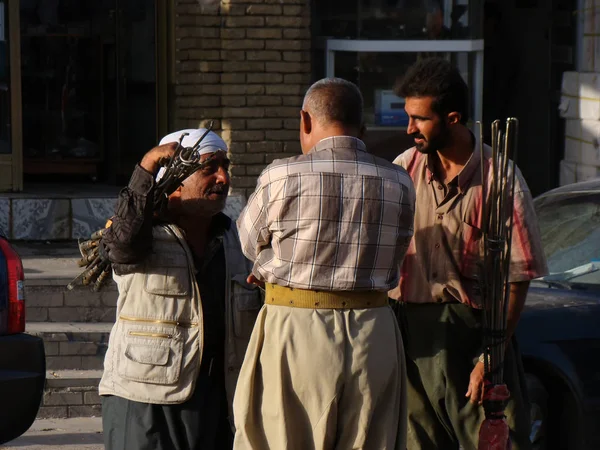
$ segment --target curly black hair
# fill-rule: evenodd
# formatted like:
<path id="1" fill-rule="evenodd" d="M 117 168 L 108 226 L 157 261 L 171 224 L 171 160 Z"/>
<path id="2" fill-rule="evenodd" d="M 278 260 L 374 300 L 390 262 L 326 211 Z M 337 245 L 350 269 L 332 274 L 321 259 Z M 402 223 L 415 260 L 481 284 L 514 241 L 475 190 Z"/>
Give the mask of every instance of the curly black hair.
<path id="1" fill-rule="evenodd" d="M 394 93 L 402 98 L 413 97 L 431 97 L 435 99 L 432 105 L 434 112 L 441 116 L 454 112 L 460 113 L 461 117 L 460 122 L 465 125 L 469 118 L 469 90 L 459 71 L 448 61 L 442 58 L 427 58 L 418 61 L 408 69 L 404 76 L 400 78 L 394 87 Z"/>

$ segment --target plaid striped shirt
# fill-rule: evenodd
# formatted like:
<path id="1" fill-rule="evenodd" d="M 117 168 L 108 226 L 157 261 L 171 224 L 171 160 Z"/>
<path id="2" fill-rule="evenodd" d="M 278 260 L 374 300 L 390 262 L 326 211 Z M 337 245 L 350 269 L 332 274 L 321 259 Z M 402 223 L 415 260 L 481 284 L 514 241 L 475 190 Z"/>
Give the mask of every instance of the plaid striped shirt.
<path id="1" fill-rule="evenodd" d="M 415 221 L 415 233 L 403 263 L 399 286 L 390 293 L 390 297 L 412 303 L 445 302 L 458 301 L 476 308 L 482 307 L 478 281 L 478 263 L 483 259 L 481 223 L 482 218 L 481 157 L 479 150 L 475 151 L 458 176 L 446 186 L 436 178 L 433 172 L 431 157 L 420 153 L 414 147 L 399 155 L 394 162 L 407 169 L 414 182 L 417 198 Z M 547 266 L 540 238 L 539 229 L 530 190 L 517 167 L 515 190 L 514 214 L 509 281 L 514 282 L 530 280 L 547 274 Z M 490 193 L 490 183 L 491 149 L 485 145 L 484 167 Z"/>
<path id="2" fill-rule="evenodd" d="M 412 235 L 415 197 L 413 184 L 405 170 L 387 161 L 369 154 L 361 140 L 352 137 L 338 136 L 322 140 L 307 154 L 275 161 L 266 168 L 258 179 L 257 187 L 237 221 L 243 252 L 250 260 L 255 262 L 253 272 L 258 278 L 274 284 L 304 289 L 333 291 L 356 290 L 388 290 L 398 284 L 400 264 Z"/>

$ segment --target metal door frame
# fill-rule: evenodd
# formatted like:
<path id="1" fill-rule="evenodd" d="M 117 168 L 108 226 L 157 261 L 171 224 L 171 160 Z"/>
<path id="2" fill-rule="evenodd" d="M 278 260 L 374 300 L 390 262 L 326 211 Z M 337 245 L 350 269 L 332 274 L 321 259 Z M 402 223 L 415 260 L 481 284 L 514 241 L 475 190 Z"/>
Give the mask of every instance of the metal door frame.
<path id="1" fill-rule="evenodd" d="M 482 115 L 484 44 L 483 39 L 469 40 L 373 40 L 351 39 L 327 39 L 325 46 L 325 57 L 326 77 L 335 77 L 335 52 L 392 52 L 396 53 L 415 52 L 461 52 L 475 54 L 474 81 L 473 86 L 469 86 L 474 102 L 474 108 L 473 121 L 482 121 Z"/>
<path id="2" fill-rule="evenodd" d="M 155 49 L 156 79 L 156 100 L 157 104 L 156 119 L 156 128 L 157 132 L 156 141 L 168 133 L 172 126 L 172 118 L 170 104 L 170 87 L 174 79 L 174 44 L 175 40 L 174 35 L 175 30 L 174 21 L 174 2 L 163 0 L 155 0 L 155 25 L 156 45 Z"/>
<path id="3" fill-rule="evenodd" d="M 9 44 L 10 85 L 9 89 L 10 113 L 10 124 L 11 154 L 0 155 L 0 191 L 23 191 L 22 119 L 21 78 L 20 20 L 20 1 L 6 0 L 8 15 L 7 19 L 8 25 L 7 33 Z"/>

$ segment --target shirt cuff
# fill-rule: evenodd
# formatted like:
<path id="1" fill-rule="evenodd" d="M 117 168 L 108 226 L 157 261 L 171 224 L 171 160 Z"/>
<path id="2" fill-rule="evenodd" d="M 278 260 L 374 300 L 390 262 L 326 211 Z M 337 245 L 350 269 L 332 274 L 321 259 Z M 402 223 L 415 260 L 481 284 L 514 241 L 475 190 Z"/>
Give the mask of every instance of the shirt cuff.
<path id="1" fill-rule="evenodd" d="M 151 190 L 154 186 L 154 176 L 137 164 L 132 174 L 131 178 L 129 182 L 128 187 L 133 193 L 140 195 L 148 195 Z"/>

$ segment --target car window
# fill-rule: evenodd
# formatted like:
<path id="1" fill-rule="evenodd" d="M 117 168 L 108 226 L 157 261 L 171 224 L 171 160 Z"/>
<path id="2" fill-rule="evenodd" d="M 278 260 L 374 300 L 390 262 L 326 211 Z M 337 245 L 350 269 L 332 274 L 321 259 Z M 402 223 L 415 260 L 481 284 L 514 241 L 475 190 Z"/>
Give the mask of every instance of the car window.
<path id="1" fill-rule="evenodd" d="M 547 259 L 550 273 L 558 273 L 567 271 L 600 261 L 600 195 L 583 193 L 579 195 L 574 194 L 543 198 L 536 202 L 536 210 L 540 227 L 542 243 Z M 586 283 L 600 284 L 600 270 L 586 275 Z"/>

